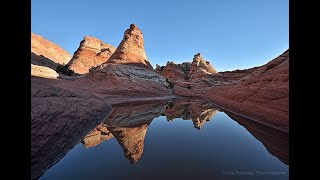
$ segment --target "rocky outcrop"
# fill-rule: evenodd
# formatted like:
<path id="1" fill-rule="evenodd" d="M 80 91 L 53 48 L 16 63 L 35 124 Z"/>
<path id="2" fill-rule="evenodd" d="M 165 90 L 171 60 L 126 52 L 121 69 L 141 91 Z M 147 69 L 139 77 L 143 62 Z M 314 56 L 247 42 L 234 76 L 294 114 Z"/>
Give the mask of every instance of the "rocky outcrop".
<path id="1" fill-rule="evenodd" d="M 246 116 L 273 127 L 288 132 L 289 128 L 289 110 L 288 106 L 289 102 L 289 50 L 288 50 L 278 57 L 264 65 L 258 68 L 252 73 L 238 81 L 236 84 L 224 86 L 214 86 L 208 90 L 204 97 L 208 98 L 213 102 L 226 109 L 239 114 Z"/>
<path id="2" fill-rule="evenodd" d="M 124 38 L 114 53 L 109 59 L 108 61 L 95 68 L 91 69 L 91 72 L 82 78 L 74 82 L 74 85 L 80 88 L 84 91 L 94 91 L 98 93 L 110 96 L 128 96 L 143 97 L 166 96 L 173 96 L 173 95 L 169 88 L 165 78 L 154 71 L 148 61 L 144 52 L 143 41 L 142 35 L 140 31 L 136 26 L 132 24 L 129 29 L 126 30 Z"/>
<path id="3" fill-rule="evenodd" d="M 100 65 L 108 60 L 114 52 L 115 48 L 111 45 L 104 43 L 96 38 L 87 36 L 85 36 L 81 42 L 79 47 L 68 64 L 69 68 L 70 69 L 79 74 L 84 74 L 88 73 L 90 68 Z"/>
<path id="4" fill-rule="evenodd" d="M 59 64 L 66 64 L 70 61 L 71 57 L 71 55 L 66 51 L 57 45 L 46 39 L 40 36 L 33 33 L 31 33 L 31 64 L 48 67 L 54 70 L 57 66 Z"/>
<path id="5" fill-rule="evenodd" d="M 156 65 L 156 67 L 155 71 L 160 74 L 167 79 L 173 82 L 185 81 L 189 79 L 189 72 L 191 67 L 191 63 L 186 62 L 181 64 L 177 64 L 173 62 L 169 62 L 169 60 L 166 65 L 167 66 L 162 66 Z"/>
<path id="6" fill-rule="evenodd" d="M 201 53 L 197 53 L 194 57 L 192 62 L 190 71 L 189 76 L 190 79 L 197 79 L 201 78 L 206 75 L 210 74 L 214 74 L 218 72 L 211 66 L 211 65 L 209 61 L 205 61 L 200 54 Z"/>
<path id="7" fill-rule="evenodd" d="M 59 76 L 59 74 L 55 71 L 47 67 L 43 66 L 39 66 L 31 64 L 31 76 L 38 77 L 54 79 L 57 79 Z"/>
<path id="8" fill-rule="evenodd" d="M 194 57 L 192 62 L 191 63 L 187 62 L 185 62 L 181 64 L 177 64 L 171 61 L 172 62 L 167 62 L 166 66 L 162 66 L 162 67 L 158 65 L 156 67 L 156 72 L 160 74 L 166 78 L 175 82 L 182 82 L 187 81 L 185 82 L 198 81 L 208 75 L 216 74 L 218 73 L 211 65 L 209 61 L 205 61 L 200 54 L 201 53 L 197 53 Z"/>
<path id="9" fill-rule="evenodd" d="M 123 39 L 115 51 L 110 58 L 106 63 L 125 64 L 133 65 L 146 68 L 152 70 L 153 70 L 153 68 L 147 59 L 147 57 L 144 48 L 144 42 L 142 34 L 135 24 L 131 24 L 129 29 L 126 30 L 124 34 Z"/>
<path id="10" fill-rule="evenodd" d="M 182 87 L 190 89 L 192 85 L 199 86 L 199 88 L 201 88 L 205 85 L 206 86 L 210 86 L 215 83 L 215 81 L 213 77 L 219 73 L 211 66 L 210 61 L 206 61 L 201 57 L 200 53 L 197 53 L 194 57 L 192 62 L 191 63 L 187 62 L 185 62 L 181 64 L 177 64 L 173 62 L 167 62 L 166 66 L 162 66 L 157 65 L 156 69 L 156 72 L 160 74 L 170 81 L 174 83 L 178 88 Z M 220 75 L 216 76 L 220 78 Z"/>

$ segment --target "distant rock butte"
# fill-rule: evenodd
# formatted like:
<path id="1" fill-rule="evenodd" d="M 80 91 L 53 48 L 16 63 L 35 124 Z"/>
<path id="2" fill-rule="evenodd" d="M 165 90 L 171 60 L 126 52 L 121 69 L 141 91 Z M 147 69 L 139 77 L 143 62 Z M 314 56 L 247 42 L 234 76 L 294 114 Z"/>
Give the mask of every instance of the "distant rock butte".
<path id="1" fill-rule="evenodd" d="M 46 39 L 40 36 L 33 33 L 31 33 L 31 51 L 33 54 L 31 57 L 31 63 L 35 65 L 46 66 L 53 69 L 59 64 L 66 64 L 70 61 L 72 56 L 66 51 L 57 45 Z M 48 64 L 48 60 L 49 61 L 49 67 Z M 56 66 L 54 67 L 51 66 Z"/>
<path id="2" fill-rule="evenodd" d="M 135 24 L 131 24 L 129 29 L 126 30 L 124 34 L 123 39 L 113 54 L 105 64 L 107 63 L 126 64 L 138 66 L 153 70 L 153 68 L 147 59 L 147 57 L 144 48 L 144 42 L 142 34 Z"/>
<path id="3" fill-rule="evenodd" d="M 194 57 L 192 63 L 189 75 L 190 79 L 200 78 L 205 75 L 210 74 L 214 74 L 218 72 L 211 66 L 211 65 L 209 61 L 205 61 L 200 54 L 201 53 L 197 53 Z"/>
<path id="4" fill-rule="evenodd" d="M 83 74 L 88 73 L 90 68 L 100 65 L 108 60 L 114 52 L 115 48 L 111 45 L 104 43 L 98 39 L 93 37 L 85 36 L 81 42 L 79 47 L 68 64 L 69 68 L 70 69 L 79 74 Z"/>
<path id="5" fill-rule="evenodd" d="M 211 65 L 209 61 L 205 61 L 198 52 L 194 57 L 192 62 L 191 63 L 187 62 L 185 62 L 181 64 L 177 64 L 171 61 L 172 62 L 167 62 L 166 66 L 162 66 L 156 65 L 156 67 L 155 71 L 163 76 L 167 79 L 171 80 L 172 81 L 176 84 L 187 82 L 191 82 L 204 83 L 201 81 L 207 81 L 206 79 L 208 75 L 212 75 L 218 73 Z"/>

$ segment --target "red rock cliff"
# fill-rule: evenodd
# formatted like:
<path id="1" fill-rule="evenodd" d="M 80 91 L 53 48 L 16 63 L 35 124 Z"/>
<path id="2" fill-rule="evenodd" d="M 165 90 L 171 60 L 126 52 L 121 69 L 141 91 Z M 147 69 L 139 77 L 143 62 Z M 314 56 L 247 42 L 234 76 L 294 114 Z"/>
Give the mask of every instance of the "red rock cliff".
<path id="1" fill-rule="evenodd" d="M 79 74 L 83 74 L 88 73 L 90 68 L 100 65 L 108 60 L 111 56 L 115 50 L 115 48 L 111 45 L 104 43 L 98 39 L 93 37 L 85 36 L 81 42 L 79 47 L 68 64 L 70 69 Z"/>

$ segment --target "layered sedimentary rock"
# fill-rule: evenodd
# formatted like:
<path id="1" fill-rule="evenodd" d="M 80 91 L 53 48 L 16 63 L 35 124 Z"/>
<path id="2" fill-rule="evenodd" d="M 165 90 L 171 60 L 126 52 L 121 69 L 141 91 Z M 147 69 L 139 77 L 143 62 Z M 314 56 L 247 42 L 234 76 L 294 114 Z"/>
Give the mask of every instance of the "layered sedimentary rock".
<path id="1" fill-rule="evenodd" d="M 54 79 L 57 79 L 59 76 L 59 74 L 55 71 L 47 67 L 43 66 L 39 66 L 31 64 L 31 76 L 38 77 Z"/>
<path id="2" fill-rule="evenodd" d="M 218 73 L 211 65 L 209 61 L 205 61 L 202 56 L 198 52 L 194 57 L 191 63 L 187 62 L 185 62 L 181 64 L 177 64 L 173 62 L 167 62 L 166 66 L 162 66 L 157 65 L 156 70 L 156 72 L 168 79 L 179 84 L 181 82 L 200 82 L 201 84 L 201 79 L 204 78 L 209 75 L 216 74 Z"/>
<path id="3" fill-rule="evenodd" d="M 69 68 L 70 69 L 79 74 L 83 74 L 88 73 L 90 68 L 100 65 L 108 60 L 114 52 L 115 48 L 111 45 L 104 43 L 98 39 L 93 37 L 85 36 L 81 42 L 79 47 L 68 64 Z"/>
<path id="4" fill-rule="evenodd" d="M 201 55 L 198 52 L 194 57 L 191 63 L 187 62 L 181 64 L 177 64 L 173 62 L 167 62 L 166 66 L 162 66 L 162 67 L 158 65 L 155 70 L 160 74 L 173 83 L 175 87 L 174 89 L 177 95 L 195 97 L 200 93 L 193 94 L 193 91 L 188 91 L 191 89 L 203 89 L 203 87 L 207 87 L 211 86 L 218 81 L 211 77 L 216 76 L 220 78 L 221 75 L 213 68 L 209 61 L 205 61 Z"/>
<path id="5" fill-rule="evenodd" d="M 66 64 L 70 61 L 71 57 L 72 56 L 63 49 L 57 45 L 46 39 L 40 36 L 33 33 L 31 33 L 31 76 L 46 78 L 50 78 L 55 79 L 59 76 L 57 72 L 55 71 L 59 64 Z"/>
<path id="6" fill-rule="evenodd" d="M 55 70 L 58 64 L 66 64 L 70 61 L 72 56 L 66 51 L 57 45 L 46 39 L 40 36 L 33 33 L 31 33 L 31 64 L 42 66 L 45 66 Z"/>
<path id="7" fill-rule="evenodd" d="M 216 82 L 212 84 L 214 85 L 218 85 L 231 84 L 227 82 L 234 82 L 239 80 L 249 75 L 259 68 L 261 67 L 253 67 L 255 68 L 251 68 L 242 70 L 236 69 L 238 70 L 229 71 L 225 71 L 214 74 L 211 74 L 209 75 L 210 79 L 214 80 Z"/>
<path id="8" fill-rule="evenodd" d="M 191 67 L 191 63 L 186 62 L 181 64 L 177 64 L 173 62 L 169 62 L 169 60 L 166 65 L 167 66 L 162 66 L 156 65 L 156 67 L 155 71 L 165 77 L 165 78 L 174 82 L 183 81 L 185 81 L 189 79 L 189 72 Z"/>
<path id="9" fill-rule="evenodd" d="M 194 57 L 192 62 L 191 67 L 189 74 L 189 78 L 192 79 L 199 79 L 206 75 L 210 74 L 214 74 L 218 72 L 211 66 L 211 65 L 209 61 L 205 61 L 200 54 L 201 53 L 197 53 Z"/>
<path id="10" fill-rule="evenodd" d="M 129 29 L 126 30 L 124 34 L 123 39 L 115 51 L 110 58 L 106 63 L 126 64 L 138 66 L 146 68 L 153 70 L 153 69 L 147 58 L 144 48 L 144 42 L 143 38 L 142 33 L 135 24 L 131 24 Z"/>
<path id="11" fill-rule="evenodd" d="M 289 50 L 283 53 L 283 54 L 264 65 L 258 68 L 252 73 L 246 76 L 233 85 L 223 86 L 214 86 L 208 90 L 204 97 L 208 98 L 220 106 L 234 112 L 251 118 L 268 125 L 285 131 L 289 131 L 289 112 L 288 108 L 289 100 Z"/>
<path id="12" fill-rule="evenodd" d="M 135 25 L 131 24 L 129 29 L 125 31 L 124 37 L 117 49 L 108 61 L 97 67 L 92 69 L 86 76 L 73 83 L 85 90 L 95 91 L 97 93 L 118 96 L 141 96 L 145 97 L 158 96 L 172 96 L 172 93 L 169 88 L 165 78 L 160 75 L 153 70 L 145 55 L 144 51 L 142 34 L 138 28 Z"/>

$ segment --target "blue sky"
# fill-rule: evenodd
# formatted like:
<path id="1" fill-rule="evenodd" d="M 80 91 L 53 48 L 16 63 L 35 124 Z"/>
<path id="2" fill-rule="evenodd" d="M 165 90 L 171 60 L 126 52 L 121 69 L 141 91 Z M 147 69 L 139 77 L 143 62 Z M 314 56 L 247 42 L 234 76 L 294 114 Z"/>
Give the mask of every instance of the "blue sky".
<path id="1" fill-rule="evenodd" d="M 31 0 L 31 31 L 57 44 L 71 54 L 78 48 L 80 42 L 85 35 L 92 36 L 116 47 L 121 42 L 124 31 L 134 22 L 142 32 L 144 37 L 145 49 L 148 59 L 153 66 L 157 64 L 164 65 L 168 60 L 179 63 L 192 60 L 194 54 L 199 53 L 219 71 L 242 69 L 262 65 L 276 57 L 289 48 L 289 0 L 121 0 L 56 0 L 52 1 L 46 0 Z"/>

